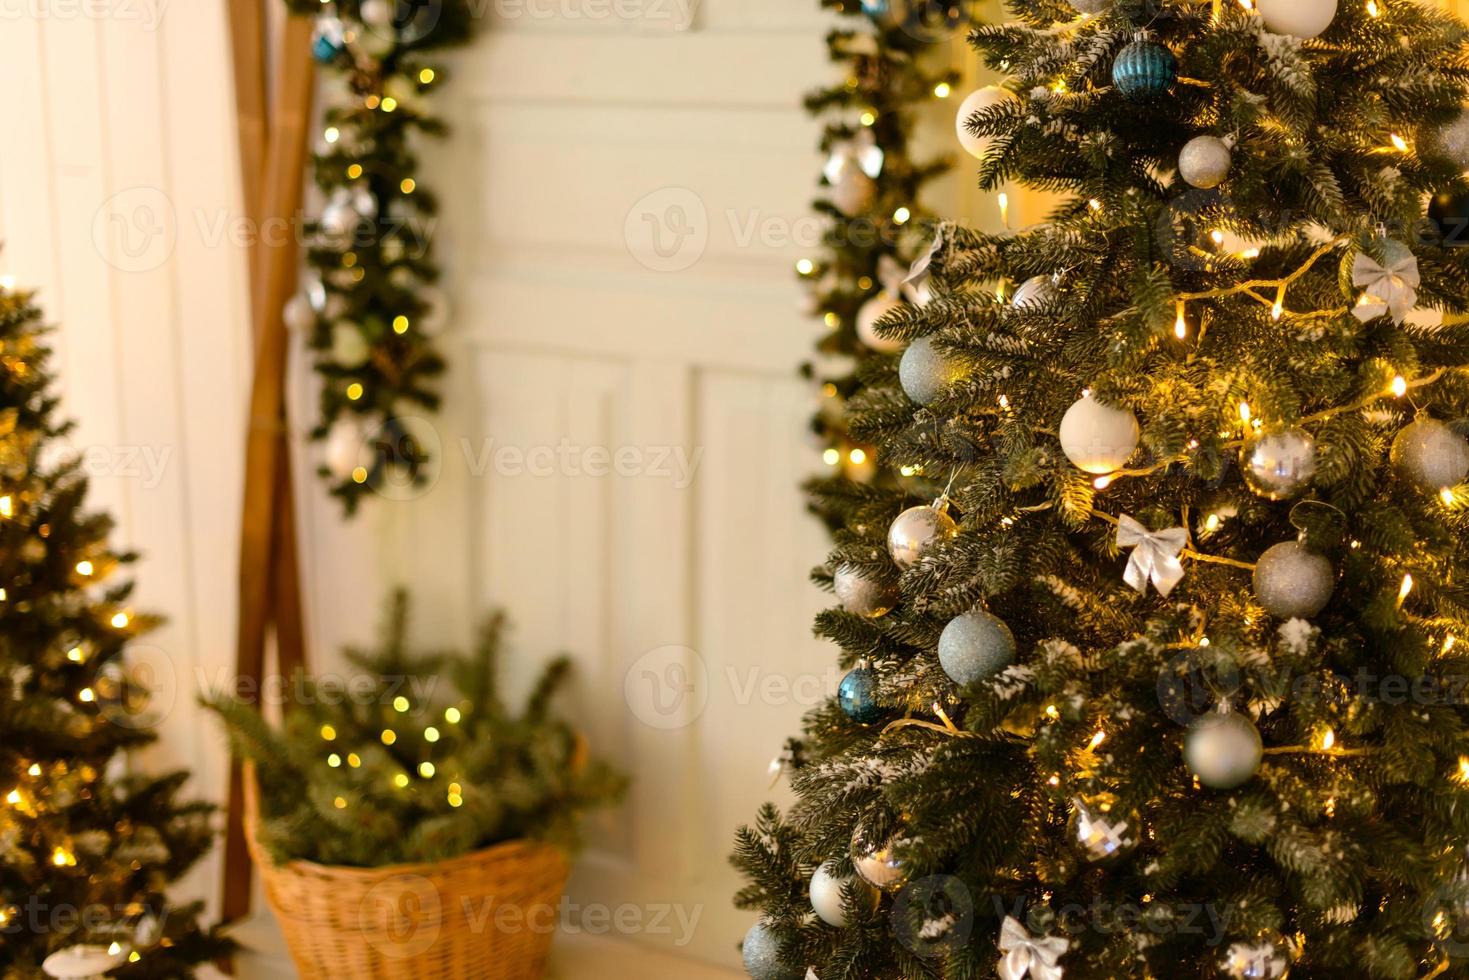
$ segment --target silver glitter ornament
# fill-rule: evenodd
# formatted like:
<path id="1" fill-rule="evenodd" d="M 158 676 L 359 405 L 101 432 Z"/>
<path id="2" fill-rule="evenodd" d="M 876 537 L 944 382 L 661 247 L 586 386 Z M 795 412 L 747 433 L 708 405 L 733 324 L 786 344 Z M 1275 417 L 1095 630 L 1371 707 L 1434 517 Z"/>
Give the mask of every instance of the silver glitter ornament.
<path id="1" fill-rule="evenodd" d="M 1327 558 L 1309 549 L 1302 541 L 1287 541 L 1271 547 L 1260 556 L 1254 573 L 1253 584 L 1257 600 L 1271 616 L 1283 619 L 1312 618 L 1322 611 L 1330 601 L 1335 585 L 1335 569 Z"/>
<path id="2" fill-rule="evenodd" d="M 864 576 L 857 567 L 843 563 L 836 571 L 834 577 L 834 588 L 837 597 L 846 611 L 859 615 L 873 618 L 882 616 L 893 608 L 898 598 L 897 590 L 878 581 Z"/>
<path id="3" fill-rule="evenodd" d="M 889 552 L 895 563 L 902 569 L 910 568 L 934 542 L 953 537 L 957 532 L 957 524 L 940 506 L 922 505 L 907 509 L 898 516 L 890 527 L 887 540 Z"/>
<path id="4" fill-rule="evenodd" d="M 912 872 L 897 856 L 893 847 L 894 835 L 880 830 L 892 822 L 887 819 L 861 822 L 853 833 L 851 856 L 858 875 L 869 884 L 883 891 L 896 891 L 906 884 Z"/>
<path id="5" fill-rule="evenodd" d="M 811 904 L 818 917 L 828 924 L 842 929 L 849 925 L 849 910 L 843 898 L 843 890 L 850 883 L 854 883 L 858 893 L 865 904 L 875 906 L 880 899 L 880 893 L 869 884 L 853 876 L 842 877 L 836 874 L 837 863 L 835 859 L 828 859 L 818 867 L 811 880 L 809 890 Z"/>
<path id="6" fill-rule="evenodd" d="M 1315 442 L 1310 433 L 1298 427 L 1288 427 L 1262 433 L 1247 441 L 1241 452 L 1240 460 L 1246 484 L 1256 493 L 1271 500 L 1284 500 L 1298 495 L 1306 489 L 1316 470 Z"/>
<path id="7" fill-rule="evenodd" d="M 1391 461 L 1400 477 L 1427 492 L 1434 492 L 1463 483 L 1469 472 L 1469 442 L 1443 422 L 1423 416 L 1404 427 L 1395 438 L 1391 450 Z"/>
<path id="8" fill-rule="evenodd" d="M 1188 768 L 1205 787 L 1226 791 L 1241 786 L 1254 777 L 1263 757 L 1263 740 L 1251 720 L 1238 712 L 1209 713 L 1194 723 L 1186 736 L 1184 746 L 1184 760 Z"/>
<path id="9" fill-rule="evenodd" d="M 1007 624 L 987 611 L 975 609 L 951 620 L 942 632 L 938 646 L 939 660 L 946 675 L 958 685 L 966 686 L 994 676 L 1015 662 L 1016 641 Z"/>
<path id="10" fill-rule="evenodd" d="M 1469 110 L 1462 110 L 1458 116 L 1449 122 L 1436 126 L 1424 126 L 1418 134 L 1417 145 L 1420 156 L 1433 161 L 1451 164 L 1460 171 L 1469 170 Z"/>
<path id="11" fill-rule="evenodd" d="M 933 336 L 926 336 L 913 341 L 904 353 L 899 365 L 899 377 L 901 386 L 910 399 L 919 405 L 927 405 L 936 400 L 951 383 L 963 375 L 960 367 L 944 356 L 937 348 Z"/>
<path id="12" fill-rule="evenodd" d="M 781 961 L 778 939 L 771 930 L 762 923 L 757 923 L 747 932 L 742 948 L 743 964 L 752 980 L 803 980 L 806 972 L 803 967 L 792 967 Z"/>
<path id="13" fill-rule="evenodd" d="M 1112 4 L 1112 0 L 1069 0 L 1071 6 L 1081 13 L 1086 14 L 1098 14 L 1108 9 Z"/>
<path id="14" fill-rule="evenodd" d="M 1267 931 L 1253 940 L 1234 942 L 1228 947 L 1218 965 L 1217 975 L 1228 980 L 1284 980 L 1289 976 L 1291 965 L 1291 949 L 1285 940 L 1277 933 Z"/>
<path id="15" fill-rule="evenodd" d="M 1221 184 L 1229 172 L 1232 162 L 1231 146 L 1224 140 L 1211 135 L 1202 135 L 1191 140 L 1183 147 L 1179 157 L 1179 174 L 1191 186 L 1202 189 L 1211 189 Z"/>
<path id="16" fill-rule="evenodd" d="M 1089 863 L 1115 863 L 1133 852 L 1141 840 L 1141 821 L 1138 812 L 1120 807 L 1116 797 L 1109 793 L 1099 793 L 1087 797 L 1074 799 L 1068 827 L 1070 839 Z"/>

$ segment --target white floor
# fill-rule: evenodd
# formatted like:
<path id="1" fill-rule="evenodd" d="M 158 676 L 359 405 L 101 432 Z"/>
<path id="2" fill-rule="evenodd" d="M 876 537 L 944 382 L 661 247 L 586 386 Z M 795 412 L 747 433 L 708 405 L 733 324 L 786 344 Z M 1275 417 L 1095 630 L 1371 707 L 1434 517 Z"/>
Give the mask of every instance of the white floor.
<path id="1" fill-rule="evenodd" d="M 676 957 L 623 940 L 583 935 L 558 935 L 553 951 L 551 966 L 546 980 L 706 980 L 738 980 L 743 974 L 722 969 L 699 961 Z M 297 976 L 274 923 L 267 914 L 242 923 L 231 932 L 244 948 L 237 961 L 236 980 L 292 980 Z"/>

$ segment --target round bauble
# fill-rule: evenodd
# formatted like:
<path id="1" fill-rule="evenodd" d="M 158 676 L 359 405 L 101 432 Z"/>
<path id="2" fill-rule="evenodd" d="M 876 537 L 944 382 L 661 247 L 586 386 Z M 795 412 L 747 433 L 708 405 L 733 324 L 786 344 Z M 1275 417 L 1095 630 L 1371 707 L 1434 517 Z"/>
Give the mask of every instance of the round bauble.
<path id="1" fill-rule="evenodd" d="M 1088 395 L 1073 404 L 1063 417 L 1059 431 L 1060 442 L 1063 452 L 1072 463 L 1085 472 L 1098 475 L 1110 474 L 1122 468 L 1137 448 L 1140 440 L 1140 427 L 1136 417 L 1131 411 L 1105 405 Z"/>
<path id="2" fill-rule="evenodd" d="M 295 293 L 285 304 L 282 311 L 283 322 L 288 329 L 303 333 L 314 328 L 317 321 L 317 315 L 305 293 Z"/>
<path id="3" fill-rule="evenodd" d="M 877 322 L 888 313 L 904 305 L 901 299 L 887 292 L 883 292 L 867 300 L 860 308 L 857 314 L 856 329 L 859 339 L 866 347 L 879 353 L 892 354 L 903 350 L 906 345 L 902 340 L 886 338 L 878 334 L 876 327 Z"/>
<path id="4" fill-rule="evenodd" d="M 1257 0 L 1257 7 L 1263 19 L 1266 29 L 1273 33 L 1293 36 L 1304 39 L 1315 38 L 1324 32 L 1332 23 L 1337 13 L 1337 0 Z"/>
<path id="5" fill-rule="evenodd" d="M 762 923 L 756 923 L 747 933 L 742 946 L 742 956 L 745 969 L 753 980 L 803 980 L 807 971 L 803 967 L 793 967 L 781 960 L 779 942 L 774 933 Z"/>
<path id="6" fill-rule="evenodd" d="M 359 17 L 365 25 L 379 30 L 392 28 L 394 17 L 394 5 L 392 0 L 362 0 L 359 9 Z"/>
<path id="7" fill-rule="evenodd" d="M 1109 793 L 1100 793 L 1073 800 L 1068 828 L 1071 841 L 1087 861 L 1093 863 L 1113 863 L 1132 853 L 1141 841 L 1141 820 L 1138 813 L 1121 807 L 1116 797 Z"/>
<path id="8" fill-rule="evenodd" d="M 1110 8 L 1112 4 L 1113 0 L 1069 0 L 1071 6 L 1079 12 L 1085 14 L 1098 14 Z"/>
<path id="9" fill-rule="evenodd" d="M 1263 756 L 1263 744 L 1260 734 L 1248 717 L 1235 712 L 1223 713 L 1215 712 L 1204 716 L 1193 724 L 1185 738 L 1184 749 L 1184 763 L 1205 787 L 1222 790 L 1234 789 L 1250 781 L 1258 770 Z"/>
<path id="10" fill-rule="evenodd" d="M 1292 956 L 1290 946 L 1278 933 L 1265 932 L 1253 940 L 1233 942 L 1225 951 L 1217 966 L 1217 976 L 1231 980 L 1286 980 L 1290 972 Z"/>
<path id="11" fill-rule="evenodd" d="M 355 415 L 344 415 L 336 420 L 330 427 L 326 436 L 323 451 L 323 462 L 330 474 L 339 481 L 349 479 L 357 468 L 370 468 L 373 452 L 368 443 L 368 426 L 362 417 Z"/>
<path id="12" fill-rule="evenodd" d="M 844 564 L 837 568 L 834 577 L 834 587 L 836 595 L 845 610 L 858 615 L 875 618 L 883 615 L 892 609 L 898 598 L 897 590 L 875 579 L 864 576 L 856 566 Z"/>
<path id="13" fill-rule="evenodd" d="M 1391 461 L 1400 478 L 1427 492 L 1435 492 L 1461 484 L 1469 473 L 1469 441 L 1442 422 L 1424 416 L 1404 427 L 1395 438 L 1391 450 Z"/>
<path id="14" fill-rule="evenodd" d="M 1461 110 L 1455 118 L 1446 123 L 1435 125 L 1426 125 L 1420 129 L 1417 140 L 1417 146 L 1420 156 L 1433 162 L 1448 164 L 1460 171 L 1469 170 L 1469 110 Z"/>
<path id="15" fill-rule="evenodd" d="M 939 659 L 944 672 L 958 685 L 965 686 L 993 677 L 1015 662 L 1016 642 L 1012 632 L 1002 620 L 986 611 L 975 609 L 950 621 L 942 632 L 938 646 Z"/>
<path id="16" fill-rule="evenodd" d="M 956 128 L 959 141 L 965 150 L 975 157 L 982 160 L 987 155 L 994 138 L 989 136 L 981 137 L 971 134 L 967 125 L 970 118 L 979 111 L 1016 99 L 1015 95 L 1008 90 L 997 86 L 986 86 L 973 92 L 961 103 L 956 120 Z"/>
<path id="17" fill-rule="evenodd" d="M 334 200 L 328 202 L 322 209 L 318 222 L 321 234 L 331 241 L 345 243 L 350 241 L 356 234 L 364 219 L 360 213 L 349 203 L 343 200 Z"/>
<path id="18" fill-rule="evenodd" d="M 1260 556 L 1254 572 L 1253 583 L 1257 601 L 1272 616 L 1283 619 L 1312 618 L 1322 611 L 1330 601 L 1335 588 L 1335 569 L 1327 558 L 1309 549 L 1302 541 L 1287 541 L 1271 547 Z"/>
<path id="19" fill-rule="evenodd" d="M 884 712 L 878 698 L 880 684 L 877 673 L 869 667 L 858 667 L 848 673 L 840 683 L 838 690 L 838 701 L 841 708 L 850 719 L 859 724 L 872 724 L 882 719 Z"/>
<path id="20" fill-rule="evenodd" d="M 897 891 L 908 881 L 912 871 L 896 855 L 893 845 L 896 834 L 890 829 L 891 819 L 865 819 L 857 827 L 853 834 L 851 856 L 858 875 L 869 884 L 882 891 Z"/>
<path id="21" fill-rule="evenodd" d="M 870 208 L 877 196 L 877 185 L 860 167 L 854 158 L 849 158 L 843 166 L 840 174 L 831 186 L 832 203 L 841 213 L 850 218 L 859 216 Z"/>
<path id="22" fill-rule="evenodd" d="M 865 902 L 873 906 L 879 901 L 879 892 L 868 883 L 853 876 L 839 877 L 836 872 L 837 862 L 833 859 L 828 859 L 819 866 L 811 879 L 809 893 L 812 906 L 818 917 L 828 924 L 842 929 L 850 925 L 847 904 L 843 899 L 843 889 L 852 882 Z"/>
<path id="23" fill-rule="evenodd" d="M 1431 196 L 1427 214 L 1430 222 L 1437 231 L 1437 243 L 1447 247 L 1469 247 L 1469 192 L 1457 191 L 1446 191 Z"/>
<path id="24" fill-rule="evenodd" d="M 1190 140 L 1179 153 L 1179 175 L 1191 186 L 1201 189 L 1211 189 L 1218 186 L 1228 174 L 1232 161 L 1232 152 L 1228 142 L 1211 135 L 1202 135 Z"/>
<path id="25" fill-rule="evenodd" d="M 900 569 L 908 569 L 930 548 L 937 542 L 950 538 L 957 534 L 957 524 L 945 510 L 931 505 L 920 505 L 906 510 L 897 517 L 890 527 L 887 539 L 889 553 Z"/>
<path id="26" fill-rule="evenodd" d="M 332 326 L 332 336 L 331 359 L 335 365 L 349 369 L 356 369 L 367 363 L 371 355 L 371 347 L 357 324 L 345 321 L 340 321 Z"/>
<path id="27" fill-rule="evenodd" d="M 1021 309 L 1044 306 L 1055 301 L 1060 294 L 1052 276 L 1036 276 L 1028 279 L 1017 289 L 1011 301 L 1013 307 Z"/>
<path id="28" fill-rule="evenodd" d="M 962 369 L 937 349 L 933 335 L 916 339 L 909 344 L 899 364 L 899 377 L 901 386 L 910 399 L 918 405 L 928 405 L 937 399 L 951 383 L 962 377 Z"/>
<path id="29" fill-rule="evenodd" d="M 1249 439 L 1241 450 L 1240 460 L 1246 484 L 1257 494 L 1270 500 L 1284 500 L 1297 496 L 1307 488 L 1316 471 L 1316 452 L 1314 439 L 1309 432 L 1298 427 L 1287 427 L 1260 433 Z"/>
<path id="30" fill-rule="evenodd" d="M 1119 52 L 1113 64 L 1112 79 L 1114 87 L 1127 99 L 1139 102 L 1158 98 L 1171 90 L 1178 77 L 1177 59 L 1166 46 L 1147 38 L 1140 38 L 1130 43 Z"/>

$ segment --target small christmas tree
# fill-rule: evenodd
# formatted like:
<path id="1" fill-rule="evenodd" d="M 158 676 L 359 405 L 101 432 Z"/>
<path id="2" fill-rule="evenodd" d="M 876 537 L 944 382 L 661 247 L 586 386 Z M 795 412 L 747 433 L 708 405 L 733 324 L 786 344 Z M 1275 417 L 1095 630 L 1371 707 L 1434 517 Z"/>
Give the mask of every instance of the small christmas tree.
<path id="1" fill-rule="evenodd" d="M 609 766 L 591 756 L 584 738 L 551 714 L 551 700 L 569 677 L 571 662 L 561 657 L 548 664 L 521 713 L 509 711 L 498 694 L 498 673 L 505 619 L 497 614 L 486 623 L 476 655 L 416 654 L 407 648 L 408 598 L 398 591 L 389 610 L 380 647 L 371 651 L 348 650 L 348 661 L 359 670 L 347 683 L 298 678 L 300 698 L 276 729 L 251 705 L 218 691 L 209 703 L 224 718 L 237 753 L 255 764 L 261 797 L 261 842 L 277 861 L 307 860 L 321 864 L 362 867 L 441 861 L 508 840 L 536 839 L 570 850 L 578 844 L 580 820 L 590 809 L 615 803 L 625 792 L 626 780 Z"/>
<path id="2" fill-rule="evenodd" d="M 903 978 L 1418 978 L 1469 975 L 1463 930 L 1469 905 L 1469 703 L 1465 702 L 1469 504 L 1469 326 L 1469 253 L 1452 248 L 1469 168 L 1468 33 L 1459 21 L 1412 1 L 1011 0 L 1016 22 L 973 32 L 987 63 L 1011 78 L 962 120 L 983 153 L 980 182 L 992 191 L 1013 180 L 1063 196 L 1046 223 L 1009 236 L 945 229 L 931 301 L 889 313 L 878 332 L 908 346 L 852 405 L 852 433 L 875 444 L 888 465 L 920 467 L 935 480 L 924 495 L 855 499 L 822 580 L 844 564 L 872 583 L 869 603 L 823 613 L 817 628 L 843 648 L 841 696 L 807 718 L 807 764 L 793 776 L 798 802 L 785 818 L 768 807 L 739 837 L 735 861 L 751 879 L 738 902 L 763 914 L 744 944 L 747 969 L 760 980 Z"/>
<path id="3" fill-rule="evenodd" d="M 47 954 L 77 944 L 114 945 L 123 964 L 110 974 L 119 978 L 179 977 L 230 949 L 228 942 L 198 927 L 198 907 L 172 907 L 163 893 L 212 846 L 211 806 L 179 801 L 185 773 L 153 778 L 119 775 L 122 754 L 154 740 L 135 709 L 146 694 L 130 685 L 124 666 L 126 644 L 155 625 L 154 618 L 133 613 L 128 603 L 133 585 L 114 576 L 134 556 L 115 552 L 109 546 L 112 518 L 86 509 L 86 484 L 76 459 L 56 459 L 56 443 L 71 427 L 59 420 L 39 311 L 28 294 L 0 287 L 0 635 L 0 965 L 5 979 L 38 977 Z"/>

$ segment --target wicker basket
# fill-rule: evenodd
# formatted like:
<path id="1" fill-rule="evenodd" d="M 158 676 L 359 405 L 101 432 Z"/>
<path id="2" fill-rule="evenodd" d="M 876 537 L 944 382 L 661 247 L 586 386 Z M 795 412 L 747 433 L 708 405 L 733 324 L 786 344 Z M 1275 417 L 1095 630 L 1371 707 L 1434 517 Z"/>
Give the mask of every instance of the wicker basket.
<path id="1" fill-rule="evenodd" d="M 530 980 L 543 976 L 569 868 L 561 853 L 547 845 L 525 841 L 508 842 L 440 863 L 389 866 L 369 869 L 325 866 L 301 860 L 277 866 L 258 844 L 258 794 L 253 771 L 245 778 L 247 839 L 269 903 L 279 923 L 302 980 L 321 978 L 367 980 Z"/>

